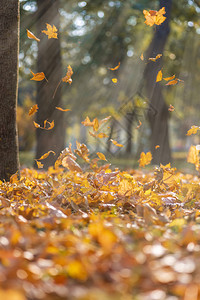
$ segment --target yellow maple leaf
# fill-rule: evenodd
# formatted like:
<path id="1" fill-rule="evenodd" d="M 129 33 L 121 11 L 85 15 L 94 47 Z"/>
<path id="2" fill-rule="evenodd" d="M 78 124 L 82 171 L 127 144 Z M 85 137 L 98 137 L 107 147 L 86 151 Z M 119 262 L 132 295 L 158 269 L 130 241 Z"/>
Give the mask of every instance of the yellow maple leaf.
<path id="1" fill-rule="evenodd" d="M 27 36 L 29 39 L 33 39 L 37 41 L 38 42 L 40 42 L 40 39 L 35 36 L 32 32 L 27 29 L 26 28 L 27 32 Z"/>
<path id="2" fill-rule="evenodd" d="M 143 14 L 144 14 L 146 20 L 145 23 L 146 24 L 149 26 L 153 26 L 154 24 L 156 25 L 160 25 L 165 21 L 166 17 L 162 16 L 166 13 L 165 8 L 166 7 L 162 7 L 159 11 L 154 10 L 146 11 L 148 10 L 143 10 Z"/>
<path id="3" fill-rule="evenodd" d="M 146 155 L 143 151 L 140 155 L 139 164 L 140 167 L 143 167 L 151 163 L 152 157 L 152 156 L 151 152 L 147 152 Z"/>
<path id="4" fill-rule="evenodd" d="M 160 82 L 162 79 L 162 70 L 160 70 L 157 75 L 156 80 L 156 82 Z"/>
<path id="5" fill-rule="evenodd" d="M 48 37 L 48 39 L 54 38 L 57 39 L 57 29 L 54 24 L 52 27 L 50 24 L 46 23 L 47 30 L 43 30 L 42 32 L 46 34 Z"/>

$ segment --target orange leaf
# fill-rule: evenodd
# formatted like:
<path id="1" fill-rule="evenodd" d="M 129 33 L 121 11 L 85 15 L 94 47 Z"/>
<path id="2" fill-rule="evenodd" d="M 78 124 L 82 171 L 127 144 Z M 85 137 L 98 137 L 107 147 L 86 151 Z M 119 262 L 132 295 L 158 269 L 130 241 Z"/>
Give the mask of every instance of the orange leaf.
<path id="1" fill-rule="evenodd" d="M 199 129 L 200 131 L 200 127 L 194 125 L 191 127 L 192 128 L 188 130 L 186 135 L 191 136 L 189 135 L 196 134 Z"/>
<path id="2" fill-rule="evenodd" d="M 162 79 L 162 70 L 160 70 L 157 75 L 156 80 L 156 82 L 160 82 Z"/>
<path id="3" fill-rule="evenodd" d="M 81 123 L 85 126 L 93 126 L 94 122 L 95 121 L 90 121 L 89 117 L 87 116 L 85 120 L 82 122 Z"/>
<path id="4" fill-rule="evenodd" d="M 155 62 L 161 57 L 162 57 L 162 54 L 158 54 L 158 56 L 157 54 L 155 58 L 149 58 L 148 60 Z"/>
<path id="5" fill-rule="evenodd" d="M 76 143 L 77 149 L 73 151 L 77 154 L 87 162 L 91 161 L 90 160 L 88 156 L 89 156 L 89 151 L 86 145 L 84 144 L 80 144 L 80 143 L 76 141 Z"/>
<path id="6" fill-rule="evenodd" d="M 35 73 L 33 73 L 30 69 L 31 74 L 32 72 L 33 78 L 29 79 L 31 80 L 38 81 L 43 81 L 41 80 L 46 79 L 47 82 L 47 80 L 44 73 L 43 72 Z"/>
<path id="7" fill-rule="evenodd" d="M 38 42 L 40 42 L 40 39 L 35 36 L 32 32 L 27 29 L 26 28 L 27 32 L 27 36 L 29 39 L 33 39 L 37 41 Z"/>
<path id="8" fill-rule="evenodd" d="M 104 160 L 107 161 L 107 160 L 104 154 L 99 152 L 97 152 L 97 154 L 100 160 Z"/>
<path id="9" fill-rule="evenodd" d="M 140 155 L 139 164 L 140 167 L 144 167 L 146 165 L 150 164 L 152 159 L 152 155 L 151 152 L 147 152 L 146 155 L 143 151 Z"/>
<path id="10" fill-rule="evenodd" d="M 159 149 L 160 147 L 160 145 L 156 145 L 155 148 L 155 149 Z"/>
<path id="11" fill-rule="evenodd" d="M 37 164 L 38 169 L 39 168 L 43 168 L 44 164 L 43 164 L 39 161 L 35 159 L 35 160 Z"/>
<path id="12" fill-rule="evenodd" d="M 141 60 L 144 61 L 144 57 L 143 52 L 140 57 Z"/>
<path id="13" fill-rule="evenodd" d="M 78 163 L 76 163 L 75 159 L 74 161 L 72 157 L 68 156 L 66 156 L 62 161 L 62 165 L 67 168 L 71 171 L 82 172 L 82 170 Z"/>
<path id="14" fill-rule="evenodd" d="M 29 111 L 29 116 L 30 116 L 36 113 L 38 109 L 38 105 L 36 103 Z"/>
<path id="15" fill-rule="evenodd" d="M 89 134 L 94 137 L 97 138 L 107 138 L 108 136 L 108 135 L 104 133 L 100 133 L 96 134 L 98 133 L 93 133 L 90 131 L 89 130 Z"/>
<path id="16" fill-rule="evenodd" d="M 138 129 L 141 127 L 142 123 L 139 119 L 139 125 L 135 128 Z"/>
<path id="17" fill-rule="evenodd" d="M 118 81 L 117 78 L 112 78 L 112 82 L 115 83 L 119 82 Z"/>
<path id="18" fill-rule="evenodd" d="M 119 147 L 125 147 L 121 144 L 120 144 L 116 141 L 112 139 L 109 140 L 116 146 Z"/>
<path id="19" fill-rule="evenodd" d="M 53 38 L 57 39 L 57 28 L 53 25 L 52 27 L 50 24 L 46 23 L 47 30 L 43 30 L 42 32 L 46 34 L 48 37 L 48 39 Z"/>
<path id="20" fill-rule="evenodd" d="M 178 83 L 178 78 L 177 78 L 174 80 L 170 81 L 166 84 L 167 86 L 174 85 Z"/>
<path id="21" fill-rule="evenodd" d="M 54 120 L 51 122 L 50 122 L 46 120 L 46 122 L 44 128 L 46 130 L 50 130 L 54 128 Z M 47 129 L 46 125 L 48 122 L 49 126 Z"/>
<path id="22" fill-rule="evenodd" d="M 117 66 L 113 68 L 108 68 L 113 71 L 118 69 L 120 66 L 120 61 Z"/>
<path id="23" fill-rule="evenodd" d="M 43 129 L 39 124 L 34 121 L 33 120 L 34 126 L 37 128 L 39 128 Z"/>
<path id="24" fill-rule="evenodd" d="M 51 153 L 55 154 L 53 155 L 57 154 L 53 151 L 51 150 L 49 151 L 43 155 L 39 158 L 36 160 L 42 160 L 47 158 L 50 154 Z"/>
<path id="25" fill-rule="evenodd" d="M 56 109 L 64 112 L 71 111 L 71 109 L 63 109 L 60 107 L 55 107 Z"/>
<path id="26" fill-rule="evenodd" d="M 162 78 L 166 81 L 169 81 L 174 79 L 175 77 L 175 75 L 173 75 L 173 76 L 165 78 Z"/>
<path id="27" fill-rule="evenodd" d="M 70 65 L 68 65 L 67 70 L 66 76 L 62 78 L 62 81 L 70 84 L 71 86 L 72 81 L 71 76 L 73 75 L 73 71 Z"/>
<path id="28" fill-rule="evenodd" d="M 173 112 L 175 109 L 173 105 L 172 107 L 171 103 L 168 109 L 168 111 Z"/>

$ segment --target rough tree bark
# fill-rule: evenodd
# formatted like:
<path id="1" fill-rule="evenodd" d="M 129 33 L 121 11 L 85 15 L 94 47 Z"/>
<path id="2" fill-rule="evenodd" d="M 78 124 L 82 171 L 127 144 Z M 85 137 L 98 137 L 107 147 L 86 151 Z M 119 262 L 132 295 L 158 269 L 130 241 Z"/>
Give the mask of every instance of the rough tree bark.
<path id="1" fill-rule="evenodd" d="M 0 39 L 1 43 L 0 50 L 0 180 L 9 180 L 10 176 L 19 171 L 18 147 L 18 143 L 16 119 L 17 93 L 18 87 L 18 64 L 19 42 L 19 0 L 0 0 Z"/>
<path id="2" fill-rule="evenodd" d="M 49 131 L 37 129 L 36 136 L 36 158 L 38 158 L 42 155 L 50 150 L 56 151 L 56 156 L 50 155 L 44 162 L 44 167 L 47 168 L 54 163 L 55 159 L 64 148 L 65 134 L 64 117 L 64 113 L 54 108 L 57 107 L 62 107 L 61 90 L 61 84 L 58 88 L 54 98 L 52 98 L 58 84 L 62 77 L 62 72 L 61 51 L 59 33 L 58 34 L 58 39 L 50 39 L 41 32 L 42 30 L 46 29 L 46 23 L 54 25 L 59 29 L 59 0 L 37 0 L 38 11 L 37 30 L 37 35 L 41 40 L 38 44 L 38 72 L 44 72 L 48 80 L 48 84 L 46 81 L 37 82 L 37 103 L 39 108 L 36 119 L 36 122 L 43 126 L 44 120 L 53 121 L 55 122 L 55 127 Z"/>
<path id="3" fill-rule="evenodd" d="M 150 106 L 148 112 L 148 117 L 151 129 L 151 150 L 154 164 L 166 164 L 170 162 L 171 158 L 171 154 L 169 142 L 168 124 L 169 114 L 168 108 L 164 100 L 163 92 L 160 83 L 156 83 L 156 77 L 158 72 L 162 67 L 162 58 L 155 63 L 150 61 L 147 65 L 144 72 L 145 84 L 147 96 L 150 102 Z M 152 40 L 146 53 L 147 57 L 154 57 L 158 54 L 162 54 L 170 31 L 169 23 L 170 21 L 170 15 L 172 4 L 172 0 L 160 0 L 160 8 L 165 6 L 166 14 L 165 13 L 166 19 L 160 26 L 156 26 L 154 35 Z M 160 149 L 155 149 L 155 145 L 160 145 Z"/>

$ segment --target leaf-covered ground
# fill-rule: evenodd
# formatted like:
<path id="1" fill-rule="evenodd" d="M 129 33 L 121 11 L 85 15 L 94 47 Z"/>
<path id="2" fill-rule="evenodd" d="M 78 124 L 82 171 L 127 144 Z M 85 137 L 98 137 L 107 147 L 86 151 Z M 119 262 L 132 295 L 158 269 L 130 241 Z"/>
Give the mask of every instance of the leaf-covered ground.
<path id="1" fill-rule="evenodd" d="M 111 170 L 108 166 L 92 172 L 85 172 L 67 171 L 63 168 L 50 168 L 48 172 L 28 169 L 22 170 L 20 181 L 15 174 L 11 179 L 10 183 L 0 182 L 0 299 L 13 300 L 37 299 L 54 300 L 58 299 L 105 300 L 109 299 L 124 300 L 134 299 L 139 300 L 174 300 L 178 299 L 191 300 L 200 299 L 200 214 L 199 210 L 200 188 L 199 178 L 191 175 L 182 175 L 169 166 L 162 166 L 151 173 L 146 173 L 140 171 L 122 172 L 118 170 Z"/>

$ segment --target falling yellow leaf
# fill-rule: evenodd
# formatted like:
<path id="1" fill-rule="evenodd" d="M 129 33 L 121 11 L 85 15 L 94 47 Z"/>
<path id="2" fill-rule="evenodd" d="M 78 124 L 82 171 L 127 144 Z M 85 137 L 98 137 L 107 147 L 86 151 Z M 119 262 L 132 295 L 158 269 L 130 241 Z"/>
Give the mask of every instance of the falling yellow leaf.
<path id="1" fill-rule="evenodd" d="M 196 146 L 194 146 L 192 145 L 189 150 L 187 158 L 187 162 L 194 164 L 196 168 L 196 170 L 199 170 L 199 151 Z"/>
<path id="2" fill-rule="evenodd" d="M 38 106 L 36 103 L 29 111 L 29 116 L 34 115 L 38 110 Z"/>
<path id="3" fill-rule="evenodd" d="M 171 103 L 168 109 L 168 111 L 173 112 L 175 109 L 173 105 L 172 107 Z"/>
<path id="4" fill-rule="evenodd" d="M 160 145 L 156 145 L 155 148 L 155 149 L 159 149 L 160 147 Z"/>
<path id="5" fill-rule="evenodd" d="M 37 41 L 38 42 L 40 42 L 40 39 L 35 36 L 32 32 L 27 29 L 26 28 L 27 32 L 27 36 L 29 39 L 33 39 Z"/>
<path id="6" fill-rule="evenodd" d="M 160 82 L 162 79 L 162 70 L 160 70 L 157 75 L 156 80 L 156 82 Z"/>
<path id="7" fill-rule="evenodd" d="M 47 158 L 50 154 L 51 153 L 55 154 L 53 155 L 57 154 L 53 151 L 51 150 L 49 151 L 43 155 L 39 158 L 36 160 L 42 160 Z"/>
<path id="8" fill-rule="evenodd" d="M 35 159 L 37 166 L 39 169 L 43 168 L 44 164 L 43 164 L 39 161 Z"/>
<path id="9" fill-rule="evenodd" d="M 141 127 L 142 123 L 139 119 L 139 123 L 137 127 L 135 128 L 138 129 Z"/>
<path id="10" fill-rule="evenodd" d="M 43 30 L 42 32 L 46 34 L 48 37 L 48 39 L 54 38 L 57 39 L 57 28 L 53 25 L 52 27 L 50 24 L 46 23 L 47 30 Z"/>
<path id="11" fill-rule="evenodd" d="M 95 121 L 90 121 L 89 117 L 87 116 L 85 120 L 81 122 L 84 126 L 93 126 L 94 122 Z"/>
<path id="12" fill-rule="evenodd" d="M 68 65 L 67 70 L 66 76 L 62 78 L 62 81 L 70 84 L 71 86 L 72 81 L 71 76 L 73 75 L 73 71 L 70 65 Z"/>
<path id="13" fill-rule="evenodd" d="M 64 112 L 71 111 L 71 109 L 63 109 L 60 107 L 55 107 L 56 109 Z"/>
<path id="14" fill-rule="evenodd" d="M 119 82 L 118 81 L 117 78 L 112 78 L 112 82 L 115 83 Z"/>
<path id="15" fill-rule="evenodd" d="M 116 141 L 112 139 L 109 140 L 116 146 L 119 147 L 125 147 L 121 144 L 120 144 Z"/>
<path id="16" fill-rule="evenodd" d="M 100 160 L 104 160 L 107 161 L 107 160 L 104 154 L 99 152 L 97 152 L 97 154 L 100 159 Z"/>
<path id="17" fill-rule="evenodd" d="M 178 78 L 177 78 L 173 80 L 168 82 L 167 84 L 166 82 L 166 86 L 174 85 L 178 83 Z"/>
<path id="18" fill-rule="evenodd" d="M 48 83 L 48 80 L 46 78 L 44 73 L 43 72 L 35 73 L 33 73 L 30 69 L 31 74 L 32 72 L 33 78 L 29 79 L 31 80 L 38 81 L 42 81 L 44 78 Z"/>
<path id="19" fill-rule="evenodd" d="M 143 52 L 140 57 L 141 60 L 144 61 L 144 57 Z"/>
<path id="20" fill-rule="evenodd" d="M 174 79 L 175 77 L 175 75 L 173 75 L 173 76 L 165 78 L 162 78 L 166 81 L 169 81 Z"/>
<path id="21" fill-rule="evenodd" d="M 120 61 L 117 66 L 113 68 L 108 68 L 113 71 L 118 69 L 120 66 Z"/>
<path id="22" fill-rule="evenodd" d="M 158 56 L 157 54 L 155 58 L 150 58 L 147 60 L 153 61 L 151 62 L 156 62 L 161 56 L 162 58 L 162 54 L 158 54 Z"/>
<path id="23" fill-rule="evenodd" d="M 160 25 L 165 21 L 166 17 L 162 16 L 166 13 L 165 8 L 166 7 L 162 7 L 159 11 L 154 10 L 146 11 L 148 10 L 143 10 L 143 14 L 144 14 L 146 20 L 145 23 L 146 24 L 149 26 L 153 26 L 154 24 L 156 25 Z"/>
<path id="24" fill-rule="evenodd" d="M 39 124 L 34 121 L 33 122 L 35 127 L 38 128 L 48 130 L 52 130 L 50 129 L 54 128 L 54 120 L 51 122 L 50 122 L 46 120 L 44 122 L 44 127 L 40 126 Z M 50 127 L 47 127 L 47 123 L 49 126 Z"/>
<path id="25" fill-rule="evenodd" d="M 186 135 L 190 136 L 190 135 L 198 133 L 196 132 L 200 130 L 200 127 L 194 125 L 191 127 L 192 128 L 188 130 Z"/>
<path id="26" fill-rule="evenodd" d="M 93 129 L 94 131 L 98 131 L 99 127 L 99 123 L 97 118 L 96 117 L 93 121 Z"/>
<path id="27" fill-rule="evenodd" d="M 152 157 L 152 156 L 151 152 L 147 152 L 146 155 L 143 151 L 140 155 L 139 164 L 140 167 L 143 167 L 151 163 Z"/>

